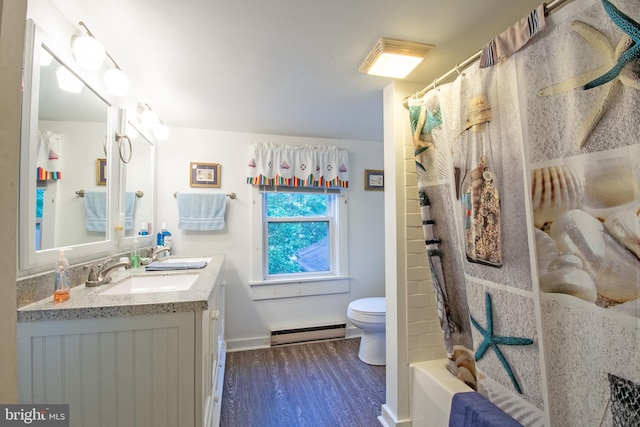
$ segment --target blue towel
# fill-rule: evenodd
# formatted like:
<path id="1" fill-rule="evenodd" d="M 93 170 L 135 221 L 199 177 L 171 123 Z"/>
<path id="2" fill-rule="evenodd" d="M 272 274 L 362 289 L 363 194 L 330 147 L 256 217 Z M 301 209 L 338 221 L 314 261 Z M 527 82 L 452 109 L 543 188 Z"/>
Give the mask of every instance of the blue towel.
<path id="1" fill-rule="evenodd" d="M 96 232 L 106 232 L 106 219 L 107 215 L 106 192 L 92 192 L 86 191 L 84 195 L 86 222 L 86 230 Z"/>
<path id="2" fill-rule="evenodd" d="M 463 392 L 454 394 L 452 401 L 449 423 L 449 427 L 523 427 L 522 425 L 507 414 L 494 404 L 479 393 L 475 392 Z"/>
<path id="3" fill-rule="evenodd" d="M 126 192 L 125 197 L 125 230 L 130 230 L 134 228 L 134 217 L 135 203 L 136 197 L 134 192 Z"/>
<path id="4" fill-rule="evenodd" d="M 207 261 L 181 262 L 177 261 L 175 262 L 153 262 L 147 265 L 145 268 L 146 271 L 154 271 L 175 270 L 194 269 L 198 269 L 203 268 L 207 266 Z"/>
<path id="5" fill-rule="evenodd" d="M 223 229 L 225 225 L 226 194 L 177 193 L 179 216 L 178 228 L 184 230 L 218 230 Z"/>

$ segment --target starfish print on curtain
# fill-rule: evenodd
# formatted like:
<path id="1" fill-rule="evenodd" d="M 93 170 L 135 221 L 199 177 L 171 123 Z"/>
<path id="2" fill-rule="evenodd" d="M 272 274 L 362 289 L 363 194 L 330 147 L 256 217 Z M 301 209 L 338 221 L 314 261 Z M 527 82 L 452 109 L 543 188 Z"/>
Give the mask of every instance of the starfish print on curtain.
<path id="1" fill-rule="evenodd" d="M 589 71 L 543 89 L 539 92 L 539 96 L 546 96 L 555 95 L 582 87 L 605 74 L 617 64 L 619 59 L 635 42 L 625 34 L 614 49 L 604 34 L 590 25 L 582 22 L 577 21 L 570 24 L 570 28 L 577 33 L 599 54 L 603 61 L 603 65 L 594 70 Z M 628 66 L 623 66 L 617 76 L 607 83 L 602 85 L 596 101 L 588 113 L 582 125 L 577 140 L 578 147 L 583 146 L 611 103 L 619 82 L 628 87 L 640 90 L 640 79 L 637 73 Z"/>
<path id="2" fill-rule="evenodd" d="M 486 316 L 486 328 L 484 328 L 470 315 L 471 324 L 482 334 L 483 340 L 480 344 L 475 353 L 475 360 L 478 361 L 483 357 L 488 349 L 492 348 L 508 375 L 514 387 L 518 393 L 522 394 L 521 388 L 516 379 L 512 369 L 498 346 L 501 345 L 511 345 L 520 346 L 533 344 L 533 340 L 528 338 L 505 336 L 499 336 L 494 334 L 493 325 L 493 311 L 491 299 L 491 295 L 487 292 L 485 296 Z"/>

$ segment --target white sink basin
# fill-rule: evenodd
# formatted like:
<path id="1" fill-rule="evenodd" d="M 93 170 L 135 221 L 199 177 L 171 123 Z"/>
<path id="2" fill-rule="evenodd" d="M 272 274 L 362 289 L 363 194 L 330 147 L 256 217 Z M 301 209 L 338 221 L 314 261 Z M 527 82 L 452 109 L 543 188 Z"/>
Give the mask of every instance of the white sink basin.
<path id="1" fill-rule="evenodd" d="M 101 295 L 136 294 L 144 293 L 161 292 L 180 291 L 184 291 L 189 289 L 199 276 L 199 274 L 176 274 L 172 275 L 135 276 L 128 277 L 114 286 L 101 293 Z"/>

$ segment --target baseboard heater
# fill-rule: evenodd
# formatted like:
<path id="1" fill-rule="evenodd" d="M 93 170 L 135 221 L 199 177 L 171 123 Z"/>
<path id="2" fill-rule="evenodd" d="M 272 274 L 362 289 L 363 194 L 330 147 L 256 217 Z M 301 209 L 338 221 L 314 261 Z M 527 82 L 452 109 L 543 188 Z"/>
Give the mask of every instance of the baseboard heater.
<path id="1" fill-rule="evenodd" d="M 339 324 L 335 324 L 311 327 L 298 328 L 282 330 L 277 330 L 271 331 L 271 346 L 275 346 L 292 344 L 326 340 L 337 339 L 346 337 L 346 323 L 341 323 Z"/>

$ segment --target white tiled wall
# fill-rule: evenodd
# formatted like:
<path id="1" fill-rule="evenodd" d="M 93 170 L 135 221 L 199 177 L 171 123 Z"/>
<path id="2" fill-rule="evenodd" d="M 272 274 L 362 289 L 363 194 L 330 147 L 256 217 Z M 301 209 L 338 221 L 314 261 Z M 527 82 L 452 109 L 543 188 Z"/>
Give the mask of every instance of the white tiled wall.
<path id="1" fill-rule="evenodd" d="M 443 336 L 438 319 L 434 293 L 426 251 L 422 222 L 418 197 L 417 179 L 415 169 L 414 150 L 408 117 L 408 112 L 403 124 L 397 124 L 405 128 L 404 148 L 405 160 L 406 228 L 405 232 L 406 258 L 408 345 L 408 359 L 409 363 L 431 360 L 445 357 Z"/>

